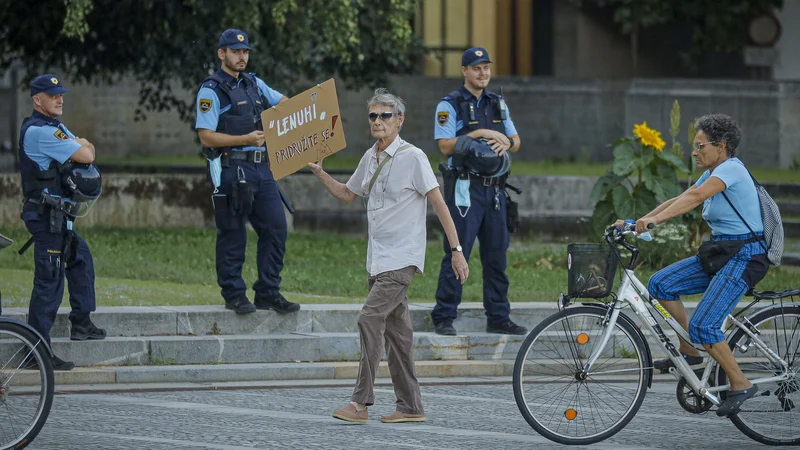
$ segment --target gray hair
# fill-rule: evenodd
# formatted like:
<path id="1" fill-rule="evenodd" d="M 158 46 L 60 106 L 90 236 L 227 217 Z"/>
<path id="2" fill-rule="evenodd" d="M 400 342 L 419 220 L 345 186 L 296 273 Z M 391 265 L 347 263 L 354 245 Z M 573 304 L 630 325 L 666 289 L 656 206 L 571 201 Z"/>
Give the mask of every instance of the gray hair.
<path id="1" fill-rule="evenodd" d="M 390 93 L 386 88 L 379 88 L 374 91 L 374 95 L 368 102 L 368 108 L 377 105 L 383 105 L 393 107 L 393 112 L 397 115 L 405 115 L 405 106 L 404 102 L 400 97 Z"/>
<path id="2" fill-rule="evenodd" d="M 695 128 L 697 132 L 701 131 L 706 134 L 711 142 L 719 143 L 722 142 L 726 143 L 727 154 L 730 158 L 734 156 L 741 140 L 741 132 L 736 122 L 729 116 L 722 114 L 711 114 L 700 117 L 695 123 Z"/>

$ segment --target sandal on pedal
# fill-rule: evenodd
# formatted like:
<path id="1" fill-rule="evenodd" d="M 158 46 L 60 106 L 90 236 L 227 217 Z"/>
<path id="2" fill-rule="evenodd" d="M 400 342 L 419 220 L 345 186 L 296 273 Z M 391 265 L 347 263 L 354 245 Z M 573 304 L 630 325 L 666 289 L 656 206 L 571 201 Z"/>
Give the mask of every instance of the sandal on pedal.
<path id="1" fill-rule="evenodd" d="M 728 391 L 726 398 L 717 410 L 716 414 L 721 417 L 728 417 L 739 413 L 739 409 L 742 404 L 757 393 L 758 389 L 758 385 L 754 384 L 752 387 L 744 390 L 734 390 Z"/>

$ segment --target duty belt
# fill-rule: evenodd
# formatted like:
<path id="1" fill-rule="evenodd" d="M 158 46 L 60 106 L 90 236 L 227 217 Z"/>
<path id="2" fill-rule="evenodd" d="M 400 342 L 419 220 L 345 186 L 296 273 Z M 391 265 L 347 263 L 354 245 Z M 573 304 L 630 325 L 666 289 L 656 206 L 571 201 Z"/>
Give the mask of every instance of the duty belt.
<path id="1" fill-rule="evenodd" d="M 470 182 L 480 184 L 484 186 L 492 186 L 499 185 L 503 182 L 503 177 L 490 177 L 474 176 L 470 176 Z"/>
<path id="2" fill-rule="evenodd" d="M 265 161 L 265 151 L 230 151 L 229 155 L 231 159 L 244 160 L 258 164 Z"/>

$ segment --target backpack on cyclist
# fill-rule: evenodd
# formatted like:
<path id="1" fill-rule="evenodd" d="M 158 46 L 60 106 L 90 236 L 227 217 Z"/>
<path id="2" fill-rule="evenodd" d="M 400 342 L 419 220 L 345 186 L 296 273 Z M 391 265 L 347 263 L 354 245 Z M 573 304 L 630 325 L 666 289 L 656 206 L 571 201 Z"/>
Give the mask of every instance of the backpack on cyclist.
<path id="1" fill-rule="evenodd" d="M 759 199 L 764 231 L 763 232 L 766 247 L 762 244 L 765 250 L 770 263 L 776 267 L 780 265 L 781 260 L 784 249 L 784 232 L 779 209 L 776 203 L 761 184 L 757 182 L 748 169 L 748 171 L 754 183 Z M 754 233 L 752 229 L 739 213 L 728 198 L 723 191 L 722 193 L 726 200 L 737 215 L 747 227 L 751 233 Z"/>

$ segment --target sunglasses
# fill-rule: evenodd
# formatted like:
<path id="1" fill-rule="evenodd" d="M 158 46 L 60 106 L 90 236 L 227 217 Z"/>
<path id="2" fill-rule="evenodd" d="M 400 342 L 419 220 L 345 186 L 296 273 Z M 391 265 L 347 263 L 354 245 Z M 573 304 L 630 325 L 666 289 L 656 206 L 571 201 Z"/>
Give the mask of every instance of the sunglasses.
<path id="1" fill-rule="evenodd" d="M 385 121 L 392 118 L 394 114 L 393 112 L 385 112 L 379 113 L 373 112 L 368 115 L 370 121 L 372 122 L 376 121 L 379 117 L 383 120 Z"/>

